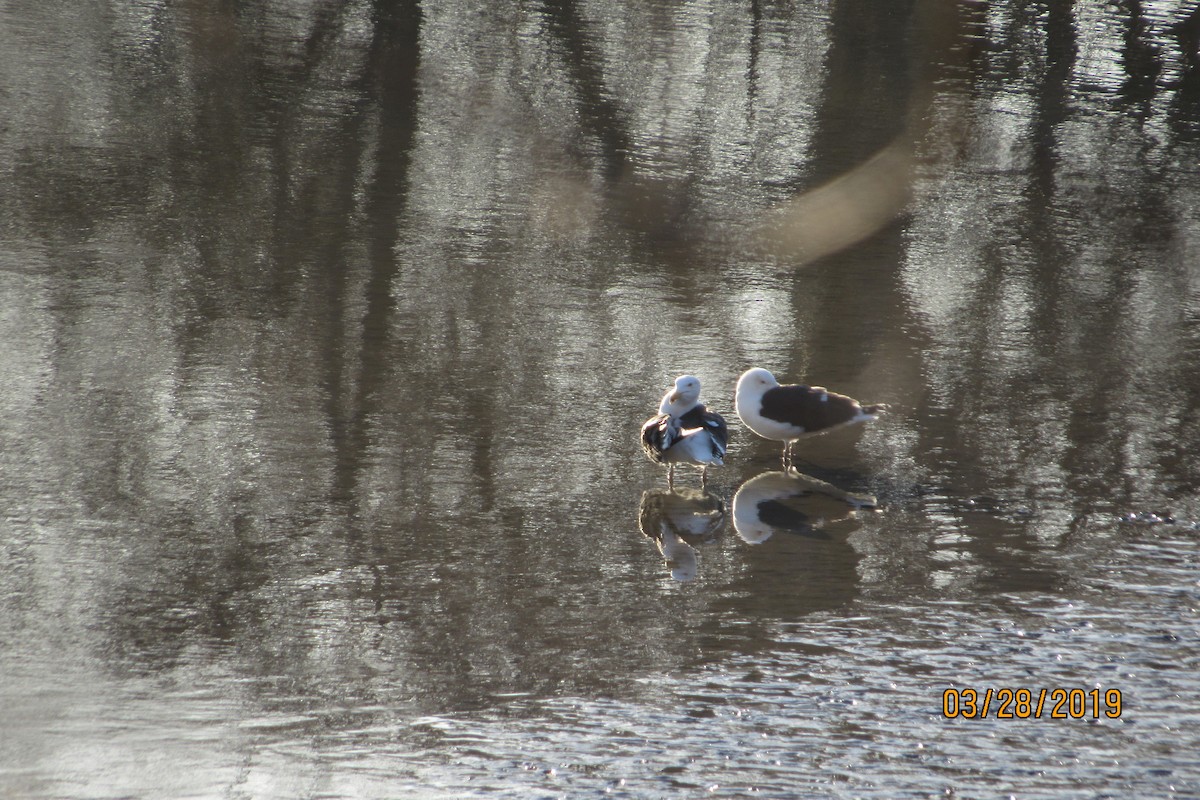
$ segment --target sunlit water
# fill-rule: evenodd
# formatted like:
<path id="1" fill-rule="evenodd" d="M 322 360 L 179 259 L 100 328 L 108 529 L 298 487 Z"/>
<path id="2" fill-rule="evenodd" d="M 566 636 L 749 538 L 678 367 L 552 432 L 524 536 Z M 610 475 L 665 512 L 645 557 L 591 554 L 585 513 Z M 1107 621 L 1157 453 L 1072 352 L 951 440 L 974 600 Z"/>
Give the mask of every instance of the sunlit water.
<path id="1" fill-rule="evenodd" d="M 198 6 L 148 2 L 81 11 L 16 3 L 0 11 L 0 796 L 25 798 L 646 797 L 1200 796 L 1199 678 L 1200 409 L 1200 107 L 1192 5 L 1166 2 L 1037 11 L 1009 3 L 937 14 L 932 4 L 838 2 L 802 8 L 705 4 L 627 6 L 599 1 L 483 12 L 452 2 L 393 12 L 371 3 Z M 732 413 L 735 378 L 753 364 L 892 406 L 885 420 L 800 446 L 802 477 L 779 474 L 780 447 L 743 430 Z M 734 429 L 729 461 L 700 489 L 695 470 L 679 469 L 674 493 L 637 447 L 637 429 L 678 373 L 693 372 Z M 759 235 L 765 225 L 838 223 L 893 192 L 881 187 L 845 206 L 789 199 L 861 166 L 883 147 L 914 172 L 897 219 L 805 264 L 790 240 Z M 1037 719 L 946 716 L 945 692 L 999 689 L 1118 691 L 1121 704 Z"/>

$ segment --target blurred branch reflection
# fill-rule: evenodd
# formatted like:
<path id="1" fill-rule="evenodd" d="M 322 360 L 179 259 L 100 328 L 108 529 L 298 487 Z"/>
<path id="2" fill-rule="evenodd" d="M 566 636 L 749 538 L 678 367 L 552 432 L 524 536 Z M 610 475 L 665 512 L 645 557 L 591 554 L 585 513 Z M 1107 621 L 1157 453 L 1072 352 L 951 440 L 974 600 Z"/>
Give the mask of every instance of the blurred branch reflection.
<path id="1" fill-rule="evenodd" d="M 804 264 L 842 250 L 870 236 L 892 222 L 906 207 L 911 195 L 913 175 L 913 144 L 909 140 L 890 144 L 864 164 L 825 184 L 785 202 L 773 215 L 771 222 L 760 230 L 767 248 L 794 264 Z"/>

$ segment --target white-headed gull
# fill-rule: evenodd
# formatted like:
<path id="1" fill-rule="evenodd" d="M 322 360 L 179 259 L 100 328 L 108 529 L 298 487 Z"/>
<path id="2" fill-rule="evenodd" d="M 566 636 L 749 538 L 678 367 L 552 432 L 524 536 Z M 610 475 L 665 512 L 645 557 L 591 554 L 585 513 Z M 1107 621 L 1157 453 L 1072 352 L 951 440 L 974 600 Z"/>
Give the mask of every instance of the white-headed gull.
<path id="1" fill-rule="evenodd" d="M 791 445 L 799 439 L 845 426 L 872 420 L 885 411 L 887 406 L 880 404 L 863 406 L 860 402 L 848 396 L 829 391 L 823 387 L 799 385 L 781 385 L 770 372 L 762 368 L 753 368 L 742 374 L 736 385 L 735 406 L 739 417 L 748 428 L 759 436 L 784 443 L 784 465 L 790 465 Z"/>
<path id="2" fill-rule="evenodd" d="M 709 465 L 723 465 L 728 443 L 728 430 L 725 421 L 719 414 L 709 411 L 700 401 L 700 380 L 693 375 L 683 375 L 676 378 L 674 387 L 665 394 L 660 404 L 658 415 L 646 421 L 641 430 L 641 446 L 651 461 L 668 464 L 668 487 L 673 486 L 674 464 L 689 463 L 701 466 L 702 486 L 706 481 L 706 472 Z"/>

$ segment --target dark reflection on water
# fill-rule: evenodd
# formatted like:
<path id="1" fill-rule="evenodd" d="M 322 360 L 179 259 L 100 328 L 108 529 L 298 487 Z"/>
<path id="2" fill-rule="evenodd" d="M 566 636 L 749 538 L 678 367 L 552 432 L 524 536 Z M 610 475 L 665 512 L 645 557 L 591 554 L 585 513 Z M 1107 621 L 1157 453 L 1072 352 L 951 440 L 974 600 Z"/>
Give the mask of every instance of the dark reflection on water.
<path id="1" fill-rule="evenodd" d="M 727 526 L 726 503 L 711 492 L 695 489 L 667 490 L 648 490 L 643 493 L 639 507 L 638 524 L 643 535 L 653 540 L 664 559 L 673 578 L 683 582 L 695 580 L 698 570 L 698 546 L 716 544 Z"/>
<path id="2" fill-rule="evenodd" d="M 618 794 L 923 796 L 933 792 L 1195 796 L 1198 471 L 1200 384 L 1200 71 L 1195 3 L 890 5 L 532 3 L 482 11 L 466 3 L 311 3 L 7 5 L 0 12 L 0 676 L 0 794 L 27 797 L 185 796 L 322 797 Z M 642 458 L 635 434 L 673 375 L 702 377 L 710 406 L 733 420 L 734 379 L 753 364 L 893 407 L 885 420 L 802 444 L 805 477 L 778 474 L 778 448 L 734 424 L 728 466 L 711 470 L 707 491 L 664 492 L 661 469 Z M 1121 719 L 970 721 L 940 715 L 946 687 L 1119 687 L 1126 700 Z"/>

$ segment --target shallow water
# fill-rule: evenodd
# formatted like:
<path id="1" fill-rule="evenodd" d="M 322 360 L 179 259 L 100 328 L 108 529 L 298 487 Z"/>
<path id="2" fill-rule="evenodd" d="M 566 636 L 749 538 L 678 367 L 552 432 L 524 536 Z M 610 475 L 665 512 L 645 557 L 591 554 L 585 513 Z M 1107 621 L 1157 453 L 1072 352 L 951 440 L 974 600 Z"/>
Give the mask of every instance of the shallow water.
<path id="1" fill-rule="evenodd" d="M 113 4 L 81 11 L 18 2 L 0 10 L 0 548 L 0 795 L 33 798 L 611 796 L 1198 796 L 1200 429 L 1200 88 L 1194 3 L 1033 6 L 1000 3 L 951 12 L 929 2 L 640 6 L 594 1 L 481 12 L 455 1 L 412 8 L 314 2 L 286 4 Z M 778 475 L 780 448 L 744 430 L 733 415 L 733 382 L 750 365 L 891 406 L 886 419 L 801 445 L 802 477 Z M 674 494 L 637 445 L 637 429 L 678 373 L 694 372 L 733 429 L 730 458 L 701 491 L 695 470 L 679 469 Z M 1089 700 L 1073 717 L 1005 720 L 995 693 L 986 719 L 945 715 L 944 693 L 1007 688 L 1120 691 L 1120 716 Z"/>

